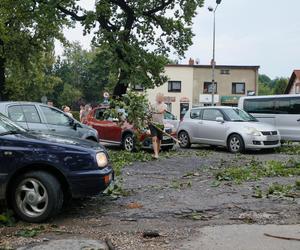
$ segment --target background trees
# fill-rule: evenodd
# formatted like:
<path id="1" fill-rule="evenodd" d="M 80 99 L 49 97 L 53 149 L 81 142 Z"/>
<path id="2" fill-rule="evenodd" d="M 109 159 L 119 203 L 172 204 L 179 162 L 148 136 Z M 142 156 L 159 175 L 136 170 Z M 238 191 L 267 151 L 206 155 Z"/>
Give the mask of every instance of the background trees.
<path id="1" fill-rule="evenodd" d="M 288 84 L 289 78 L 279 77 L 276 78 L 272 80 L 271 78 L 266 75 L 262 74 L 263 75 L 259 75 L 259 95 L 268 95 L 283 94 Z"/>
<path id="2" fill-rule="evenodd" d="M 63 56 L 58 58 L 54 68 L 54 76 L 61 79 L 61 83 L 55 86 L 54 90 L 50 98 L 52 100 L 59 105 L 67 104 L 69 105 L 80 102 L 98 103 L 101 100 L 104 89 L 110 89 L 109 80 L 111 76 L 111 72 L 113 67 L 111 63 L 109 52 L 99 48 L 93 48 L 89 51 L 84 50 L 79 44 L 75 43 L 70 45 L 65 51 Z"/>
<path id="3" fill-rule="evenodd" d="M 115 96 L 120 96 L 125 93 L 129 84 L 142 85 L 146 88 L 162 84 L 166 79 L 162 74 L 169 55 L 173 53 L 181 57 L 192 43 L 192 20 L 196 13 L 197 8 L 203 5 L 204 0 L 141 0 L 137 1 L 115 0 L 107 0 L 95 1 L 95 7 L 93 11 L 87 11 L 81 8 L 77 0 L 2 0 L 0 7 L 0 98 L 33 99 L 38 98 L 36 94 L 25 96 L 25 92 L 36 86 L 35 90 L 40 89 L 43 95 L 50 94 L 48 90 L 52 89 L 69 92 L 71 86 L 75 88 L 77 95 L 80 92 L 92 101 L 96 99 L 100 83 L 102 88 L 111 87 Z M 71 27 L 76 22 L 80 22 L 84 28 L 84 33 L 94 33 L 93 46 L 103 51 L 92 58 L 83 51 L 84 62 L 77 58 L 70 62 L 73 68 L 66 69 L 66 61 L 59 62 L 59 72 L 55 72 L 55 76 L 62 75 L 62 71 L 87 70 L 94 73 L 93 75 L 83 75 L 81 71 L 63 77 L 61 84 L 57 78 L 49 78 L 53 70 L 50 66 L 50 56 L 53 51 L 53 42 L 55 38 L 63 41 L 62 27 Z M 106 71 L 104 79 L 102 73 L 98 76 L 98 65 L 97 60 L 102 60 L 101 72 Z M 21 77 L 34 82 L 21 83 Z M 83 62 L 83 68 L 76 69 Z M 90 89 L 96 90 L 91 94 Z M 89 64 L 92 60 L 95 64 Z"/>
<path id="4" fill-rule="evenodd" d="M 22 98 L 21 92 L 25 89 L 29 89 L 36 90 L 35 87 L 39 83 L 46 85 L 50 81 L 51 85 L 55 84 L 56 79 L 49 79 L 44 76 L 52 66 L 51 62 L 53 49 L 54 39 L 58 39 L 63 41 L 62 27 L 71 25 L 70 21 L 64 16 L 53 10 L 53 1 L 13 0 L 1 0 L 0 9 L 0 100 L 4 100 L 9 98 Z M 35 94 L 32 96 L 26 98 L 36 98 Z M 45 87 L 45 90 L 51 88 L 51 86 Z"/>

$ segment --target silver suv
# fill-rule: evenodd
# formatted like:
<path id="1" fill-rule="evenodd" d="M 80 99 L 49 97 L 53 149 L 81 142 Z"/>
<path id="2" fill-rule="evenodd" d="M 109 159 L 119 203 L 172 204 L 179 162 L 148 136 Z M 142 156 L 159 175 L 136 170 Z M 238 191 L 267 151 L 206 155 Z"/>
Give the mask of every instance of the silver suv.
<path id="1" fill-rule="evenodd" d="M 215 107 L 201 107 L 192 109 L 186 113 L 183 120 L 180 124 L 178 130 L 178 137 L 181 142 L 180 146 L 186 148 L 191 146 L 191 144 L 203 144 L 221 146 L 227 147 L 230 152 L 235 153 L 243 152 L 246 149 L 260 149 L 280 147 L 280 142 L 281 138 L 278 130 L 272 125 L 261 123 L 252 116 L 239 108 L 217 106 Z"/>
<path id="2" fill-rule="evenodd" d="M 86 139 L 98 142 L 98 132 L 92 128 L 83 124 L 79 122 L 75 119 L 69 116 L 60 110 L 56 108 L 40 103 L 26 102 L 0 102 L 0 112 L 11 119 L 11 120 L 28 130 L 50 134 Z"/>

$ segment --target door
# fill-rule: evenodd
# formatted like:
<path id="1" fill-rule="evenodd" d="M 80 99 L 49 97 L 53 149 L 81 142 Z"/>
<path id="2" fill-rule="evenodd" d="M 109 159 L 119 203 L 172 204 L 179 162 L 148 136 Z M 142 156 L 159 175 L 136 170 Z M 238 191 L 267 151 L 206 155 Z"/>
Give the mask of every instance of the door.
<path id="1" fill-rule="evenodd" d="M 217 122 L 216 120 L 218 117 L 222 117 L 224 119 L 223 113 L 218 109 L 203 109 L 201 123 L 198 130 L 197 131 L 197 137 L 200 142 L 203 143 L 211 144 L 216 145 L 226 145 L 226 123 Z"/>
<path id="2" fill-rule="evenodd" d="M 102 141 L 115 142 L 120 143 L 122 138 L 121 139 L 122 133 L 122 129 L 118 124 L 117 122 L 110 118 L 105 118 L 105 113 L 106 109 L 96 109 L 94 115 L 91 125 L 93 126 L 93 128 L 97 130 Z"/>
<path id="3" fill-rule="evenodd" d="M 44 116 L 49 133 L 59 135 L 73 137 L 81 138 L 81 135 L 78 129 L 73 126 L 72 122 L 73 120 L 67 115 L 61 111 L 57 110 L 57 109 L 45 106 L 40 105 L 39 107 L 41 111 L 43 116 Z"/>
<path id="4" fill-rule="evenodd" d="M 300 97 L 293 97 L 289 98 L 283 98 L 276 100 L 276 106 L 277 110 L 276 119 L 276 126 L 280 132 L 281 135 L 283 140 L 300 141 Z"/>
<path id="5" fill-rule="evenodd" d="M 186 129 L 189 134 L 191 142 L 200 143 L 198 139 L 198 132 L 203 123 L 201 120 L 201 109 L 192 109 L 190 112 L 190 116 L 189 118 L 184 120 L 184 122 Z"/>
<path id="6" fill-rule="evenodd" d="M 28 128 L 30 130 L 38 132 L 47 132 L 48 130 L 48 128 L 46 124 L 42 122 L 39 114 L 35 105 L 22 105 L 21 107 L 23 111 Z"/>

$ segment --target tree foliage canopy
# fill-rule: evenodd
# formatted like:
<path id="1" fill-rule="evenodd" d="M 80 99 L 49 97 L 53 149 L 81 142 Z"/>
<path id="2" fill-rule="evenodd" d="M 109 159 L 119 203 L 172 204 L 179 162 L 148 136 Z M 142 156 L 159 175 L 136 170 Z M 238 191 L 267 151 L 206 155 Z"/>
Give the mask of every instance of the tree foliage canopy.
<path id="1" fill-rule="evenodd" d="M 0 100 L 6 97 L 13 88 L 18 87 L 20 92 L 28 83 L 20 81 L 22 77 L 24 80 L 33 81 L 32 85 L 36 85 L 37 81 L 43 81 L 42 85 L 49 80 L 42 77 L 46 70 L 40 64 L 44 62 L 45 67 L 49 67 L 49 58 L 53 48 L 54 38 L 63 40 L 62 27 L 67 25 L 71 25 L 70 21 L 61 13 L 55 11 L 54 1 L 12 0 L 1 0 L 0 9 Z M 19 98 L 19 94 L 13 95 L 13 98 Z M 7 84 L 5 86 L 5 80 L 8 80 Z M 45 88 L 51 88 L 50 86 Z M 27 98 L 33 98 L 31 96 Z"/>
<path id="2" fill-rule="evenodd" d="M 279 77 L 276 78 L 272 80 L 271 78 L 266 75 L 262 74 L 263 75 L 259 75 L 259 95 L 270 95 L 283 94 L 288 84 L 289 78 Z"/>
<path id="3" fill-rule="evenodd" d="M 161 74 L 167 61 L 167 55 L 172 52 L 184 57 L 184 53 L 192 43 L 193 32 L 191 28 L 193 18 L 196 14 L 197 8 L 203 5 L 204 0 L 141 0 L 137 1 L 115 0 L 101 0 L 96 2 L 95 11 L 86 11 L 79 8 L 75 3 L 69 8 L 57 4 L 57 8 L 63 13 L 70 16 L 74 20 L 81 22 L 87 33 L 94 31 L 95 35 L 93 40 L 94 44 L 104 46 L 111 54 L 118 76 L 115 84 L 114 95 L 119 96 L 125 93 L 129 84 L 140 84 L 146 87 L 152 87 L 164 83 L 166 79 Z"/>

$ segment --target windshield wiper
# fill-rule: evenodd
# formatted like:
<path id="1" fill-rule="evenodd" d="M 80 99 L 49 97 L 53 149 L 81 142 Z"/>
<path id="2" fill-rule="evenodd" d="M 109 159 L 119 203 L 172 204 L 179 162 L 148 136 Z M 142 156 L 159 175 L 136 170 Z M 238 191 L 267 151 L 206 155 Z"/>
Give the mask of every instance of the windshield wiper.
<path id="1" fill-rule="evenodd" d="M 235 119 L 237 120 L 232 120 L 230 121 L 237 122 L 245 122 L 245 120 L 241 120 Z"/>
<path id="2" fill-rule="evenodd" d="M 19 131 L 8 131 L 6 132 L 0 133 L 0 136 L 11 135 L 20 134 L 23 132 Z"/>

